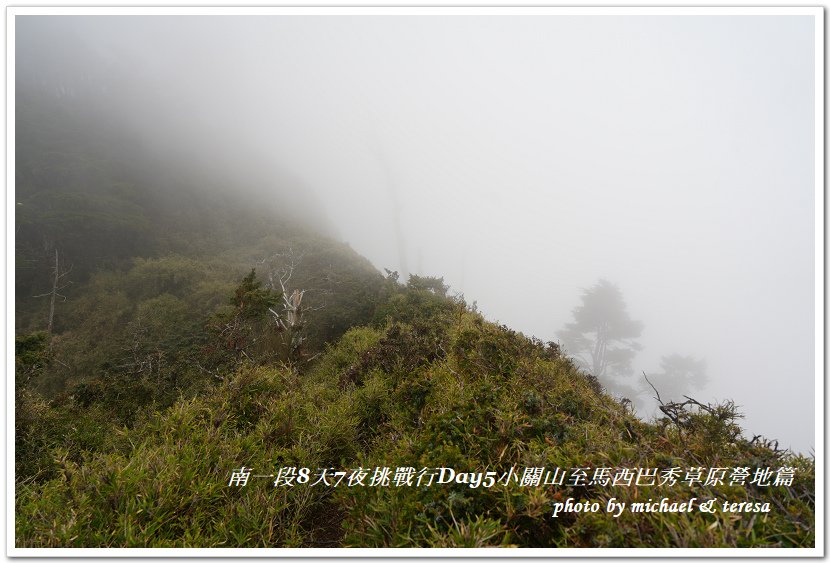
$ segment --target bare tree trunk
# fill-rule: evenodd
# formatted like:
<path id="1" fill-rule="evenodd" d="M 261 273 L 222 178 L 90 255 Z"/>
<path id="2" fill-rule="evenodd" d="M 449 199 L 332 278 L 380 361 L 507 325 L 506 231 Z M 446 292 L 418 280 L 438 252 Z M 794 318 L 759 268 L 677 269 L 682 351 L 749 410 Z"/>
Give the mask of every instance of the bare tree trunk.
<path id="1" fill-rule="evenodd" d="M 55 252 L 55 260 L 53 284 L 50 300 L 50 304 L 48 320 L 47 333 L 52 335 L 55 304 L 59 278 L 59 261 L 58 250 L 56 247 Z"/>
<path id="2" fill-rule="evenodd" d="M 54 317 L 56 298 L 60 297 L 65 301 L 66 297 L 58 292 L 71 282 L 60 286 L 60 280 L 69 274 L 73 268 L 71 266 L 64 271 L 60 271 L 59 252 L 55 247 L 55 260 L 53 272 L 53 284 L 50 292 L 34 296 L 36 298 L 50 296 L 50 301 L 47 328 L 47 333 L 51 336 L 54 325 Z"/>

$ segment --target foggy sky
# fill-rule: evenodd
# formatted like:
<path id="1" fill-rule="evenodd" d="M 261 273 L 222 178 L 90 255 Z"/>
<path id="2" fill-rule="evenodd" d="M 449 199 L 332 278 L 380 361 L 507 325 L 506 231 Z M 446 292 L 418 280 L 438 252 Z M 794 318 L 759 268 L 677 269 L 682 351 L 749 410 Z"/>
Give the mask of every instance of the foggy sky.
<path id="1" fill-rule="evenodd" d="M 634 372 L 655 372 L 663 355 L 678 353 L 706 359 L 711 385 L 694 396 L 700 400 L 732 399 L 742 407 L 747 435 L 762 434 L 806 454 L 815 444 L 815 56 L 813 18 L 795 16 L 354 16 L 166 17 L 17 17 L 18 45 L 40 53 L 29 68 L 18 58 L 17 73 L 85 76 L 89 88 L 74 95 L 106 98 L 144 140 L 210 165 L 236 170 L 258 165 L 261 195 L 280 188 L 268 181 L 286 173 L 300 180 L 318 201 L 319 219 L 379 268 L 403 269 L 394 220 L 397 207 L 408 271 L 441 277 L 489 318 L 545 340 L 555 340 L 585 289 L 604 277 L 620 286 L 631 316 L 645 324 Z M 57 61 L 49 71 L 36 66 L 44 61 Z"/>

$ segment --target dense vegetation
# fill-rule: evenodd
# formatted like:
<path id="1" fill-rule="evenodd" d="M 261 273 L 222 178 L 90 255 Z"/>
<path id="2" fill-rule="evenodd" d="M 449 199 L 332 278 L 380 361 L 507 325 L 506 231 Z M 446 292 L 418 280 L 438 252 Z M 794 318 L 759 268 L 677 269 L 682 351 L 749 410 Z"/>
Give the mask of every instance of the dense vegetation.
<path id="1" fill-rule="evenodd" d="M 393 272 L 385 278 L 346 246 L 301 226 L 309 218 L 287 204 L 257 206 L 234 199 L 222 186 L 184 172 L 119 136 L 81 134 L 84 116 L 42 104 L 32 92 L 17 109 L 15 411 L 16 546 L 24 547 L 173 547 L 388 546 L 455 547 L 518 546 L 631 547 L 812 546 L 815 542 L 814 461 L 779 451 L 763 439 L 742 437 L 735 405 L 665 405 L 663 419 L 645 423 L 550 343 L 542 343 L 490 322 L 459 298 L 450 297 L 441 279 L 412 276 L 402 284 Z M 561 484 L 526 486 L 510 479 L 491 487 L 448 484 L 430 486 L 273 486 L 273 479 L 253 478 L 246 487 L 228 486 L 232 472 L 244 466 L 267 476 L 285 467 L 342 470 L 409 467 L 504 473 L 529 467 L 590 468 L 794 467 L 791 486 L 704 484 L 644 487 Z M 605 503 L 611 496 L 628 503 L 661 497 L 770 502 L 770 513 L 601 513 L 551 515 L 554 503 L 570 498 Z M 123 160 L 126 145 L 134 159 Z"/>
<path id="2" fill-rule="evenodd" d="M 373 323 L 350 330 L 305 372 L 283 365 L 244 363 L 205 393 L 178 401 L 166 410 L 145 409 L 132 427 L 98 426 L 75 416 L 73 440 L 57 439 L 71 409 L 106 419 L 104 401 L 83 407 L 77 397 L 57 407 L 28 395 L 18 412 L 19 454 L 43 450 L 41 474 L 18 479 L 17 528 L 19 546 L 392 546 L 470 547 L 491 546 L 808 546 L 814 544 L 813 464 L 806 459 L 788 457 L 762 443 L 741 438 L 730 404 L 651 424 L 642 422 L 558 353 L 558 349 L 487 322 L 463 305 L 424 289 L 404 288 L 388 280 Z M 422 487 L 272 486 L 273 479 L 253 480 L 245 487 L 228 487 L 230 472 L 245 465 L 259 473 L 275 473 L 282 467 L 337 468 L 453 467 L 460 471 L 509 471 L 510 467 L 685 467 L 702 466 L 797 467 L 791 487 L 677 485 L 663 488 L 580 486 L 521 487 L 519 483 L 474 488 L 461 484 Z M 605 503 L 610 496 L 630 503 L 646 497 L 686 500 L 690 497 L 773 503 L 770 514 L 688 513 L 623 514 L 618 520 L 605 513 L 551 516 L 551 503 L 568 497 Z"/>

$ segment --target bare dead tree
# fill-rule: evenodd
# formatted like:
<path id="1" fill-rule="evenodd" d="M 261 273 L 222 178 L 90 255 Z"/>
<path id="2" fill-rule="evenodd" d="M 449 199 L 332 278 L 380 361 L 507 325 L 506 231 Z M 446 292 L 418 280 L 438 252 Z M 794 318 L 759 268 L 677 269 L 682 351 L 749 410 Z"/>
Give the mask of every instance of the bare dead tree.
<path id="1" fill-rule="evenodd" d="M 322 309 L 324 304 L 310 307 L 303 304 L 303 299 L 307 292 L 314 290 L 303 288 L 292 287 L 292 280 L 304 257 L 305 252 L 295 252 L 293 248 L 289 248 L 286 252 L 278 253 L 259 262 L 264 265 L 269 262 L 273 264 L 269 269 L 267 275 L 270 288 L 281 292 L 282 306 L 280 310 L 268 307 L 278 331 L 285 334 L 284 340 L 289 350 L 289 359 L 296 360 L 303 359 L 303 346 L 306 339 L 304 331 L 306 324 L 306 313 Z"/>
<path id="2" fill-rule="evenodd" d="M 284 253 L 275 254 L 271 259 L 281 259 L 281 264 L 276 271 L 272 269 L 268 272 L 269 285 L 273 289 L 280 289 L 283 305 L 283 309 L 280 313 L 269 307 L 269 312 L 273 315 L 275 322 L 280 330 L 287 330 L 302 325 L 302 299 L 306 290 L 290 289 L 290 282 L 297 268 L 304 257 L 304 253 L 296 253 L 291 249 Z"/>
<path id="3" fill-rule="evenodd" d="M 691 429 L 694 425 L 693 409 L 696 408 L 698 413 L 706 413 L 719 422 L 727 424 L 734 425 L 735 421 L 743 417 L 738 411 L 736 405 L 730 401 L 720 404 L 706 404 L 684 394 L 685 401 L 681 402 L 673 401 L 663 402 L 657 389 L 643 372 L 646 381 L 655 392 L 660 411 L 681 431 L 680 436 L 683 441 L 683 431 Z M 739 427 L 735 426 L 729 431 L 733 433 L 733 440 L 740 432 Z"/>
<path id="4" fill-rule="evenodd" d="M 59 251 L 55 247 L 55 259 L 54 266 L 52 270 L 52 280 L 53 282 L 51 291 L 46 293 L 34 296 L 35 298 L 50 297 L 50 303 L 47 328 L 47 332 L 50 336 L 53 330 L 53 326 L 56 298 L 60 297 L 65 302 L 67 297 L 58 293 L 73 282 L 68 281 L 62 284 L 62 280 L 71 272 L 72 268 L 71 264 L 66 270 L 61 270 L 59 258 Z"/>

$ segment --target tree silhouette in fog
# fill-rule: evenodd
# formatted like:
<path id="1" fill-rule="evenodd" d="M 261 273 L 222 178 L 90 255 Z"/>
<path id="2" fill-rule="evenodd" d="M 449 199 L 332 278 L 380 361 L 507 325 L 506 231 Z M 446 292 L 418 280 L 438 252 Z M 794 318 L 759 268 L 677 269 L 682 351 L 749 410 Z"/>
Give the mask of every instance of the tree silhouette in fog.
<path id="1" fill-rule="evenodd" d="M 573 310 L 573 322 L 567 324 L 558 334 L 565 349 L 576 360 L 580 366 L 601 380 L 607 386 L 620 388 L 619 383 L 613 379 L 631 374 L 631 361 L 641 347 L 635 340 L 642 334 L 643 324 L 630 318 L 621 292 L 617 286 L 605 280 L 601 280 L 592 287 L 584 291 L 581 297 L 582 303 Z"/>

